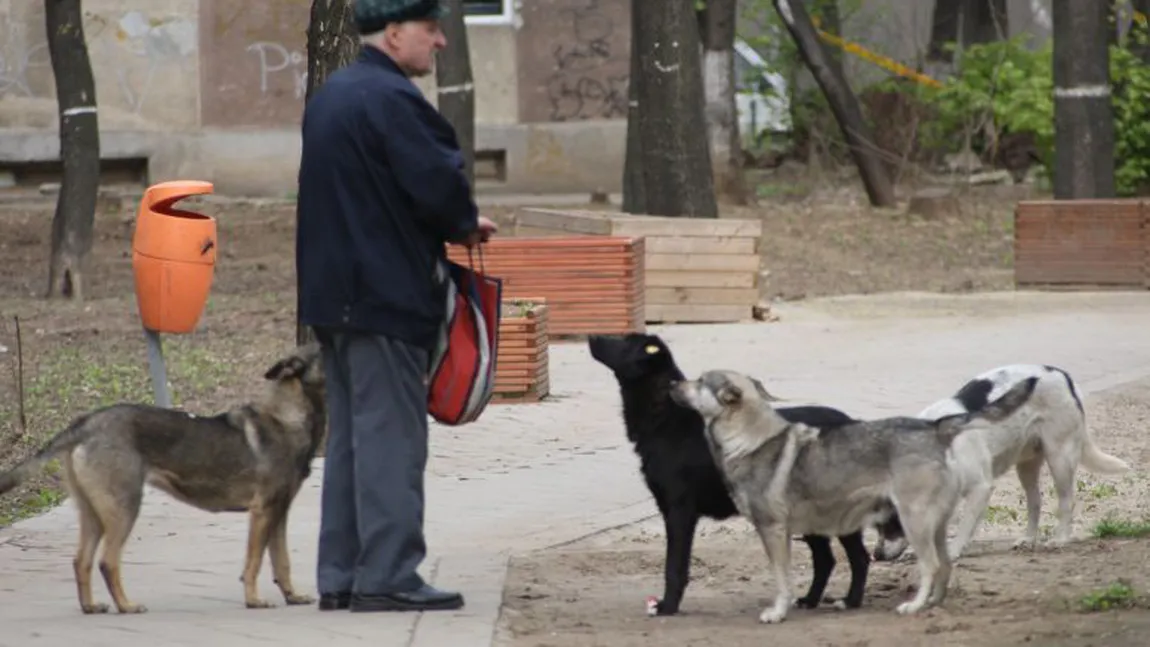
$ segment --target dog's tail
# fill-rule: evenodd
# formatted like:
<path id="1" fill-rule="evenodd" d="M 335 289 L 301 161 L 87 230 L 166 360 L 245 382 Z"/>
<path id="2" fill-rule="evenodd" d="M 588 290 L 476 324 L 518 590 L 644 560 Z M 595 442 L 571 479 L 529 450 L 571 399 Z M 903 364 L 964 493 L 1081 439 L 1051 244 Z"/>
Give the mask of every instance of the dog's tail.
<path id="1" fill-rule="evenodd" d="M 974 423 L 980 421 L 999 422 L 1007 418 L 1027 402 L 1035 389 L 1039 378 L 1034 376 L 1021 381 L 996 400 L 976 411 L 948 416 L 940 419 L 936 423 L 939 435 L 949 444 L 961 433 L 967 429 Z"/>
<path id="2" fill-rule="evenodd" d="M 0 495 L 6 493 L 19 485 L 25 480 L 36 473 L 49 461 L 61 453 L 70 450 L 88 438 L 91 434 L 92 429 L 88 424 L 89 420 L 100 412 L 94 412 L 78 417 L 66 428 L 53 437 L 47 444 L 34 454 L 0 475 Z"/>
<path id="3" fill-rule="evenodd" d="M 1115 475 L 1124 473 L 1130 470 L 1130 465 L 1118 457 L 1105 453 L 1093 442 L 1093 438 L 1087 435 L 1084 440 L 1080 459 L 1082 467 L 1095 474 L 1108 475 Z"/>

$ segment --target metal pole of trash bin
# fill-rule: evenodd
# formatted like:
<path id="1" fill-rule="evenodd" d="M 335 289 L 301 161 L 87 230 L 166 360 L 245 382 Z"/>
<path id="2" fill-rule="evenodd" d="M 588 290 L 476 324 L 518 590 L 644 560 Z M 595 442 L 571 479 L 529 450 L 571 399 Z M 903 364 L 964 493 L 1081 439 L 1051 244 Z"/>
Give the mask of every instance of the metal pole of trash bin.
<path id="1" fill-rule="evenodd" d="M 149 371 L 151 378 L 155 405 L 160 407 L 171 408 L 171 398 L 168 384 L 165 361 L 163 355 L 162 341 L 159 333 L 145 328 L 144 331 L 147 344 L 147 351 L 149 367 Z"/>
<path id="2" fill-rule="evenodd" d="M 137 304 L 144 333 L 155 405 L 164 409 L 172 406 L 163 351 L 161 333 L 186 334 L 193 331 L 203 312 L 211 286 L 216 256 L 216 220 L 210 216 L 174 207 L 175 203 L 187 197 L 212 193 L 213 184 L 201 181 L 175 180 L 149 186 L 141 197 L 132 244 L 132 261 Z"/>

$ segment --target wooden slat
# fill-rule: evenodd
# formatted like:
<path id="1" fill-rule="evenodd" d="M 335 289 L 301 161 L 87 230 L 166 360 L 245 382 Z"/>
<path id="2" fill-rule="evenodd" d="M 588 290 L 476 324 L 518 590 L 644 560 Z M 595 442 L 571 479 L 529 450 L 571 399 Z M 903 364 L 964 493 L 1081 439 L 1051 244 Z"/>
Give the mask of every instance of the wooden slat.
<path id="1" fill-rule="evenodd" d="M 640 237 L 654 236 L 697 237 L 744 237 L 756 239 L 762 236 L 762 221 L 753 220 L 672 218 L 660 219 L 648 217 L 623 217 L 613 220 L 612 235 Z"/>
<path id="2" fill-rule="evenodd" d="M 665 287 L 675 288 L 679 287 L 690 288 L 748 288 L 755 287 L 757 283 L 757 273 L 743 272 L 670 271 L 648 271 L 644 277 L 646 288 L 649 293 L 652 288 Z"/>
<path id="3" fill-rule="evenodd" d="M 752 306 L 734 305 L 667 305 L 649 304 L 646 309 L 646 321 L 651 322 L 680 323 L 711 323 L 744 321 L 752 319 Z"/>
<path id="4" fill-rule="evenodd" d="M 646 241 L 646 254 L 710 254 L 757 255 L 757 240 L 753 238 L 727 237 L 681 237 L 647 236 Z"/>
<path id="5" fill-rule="evenodd" d="M 482 271 L 491 276 L 502 278 L 504 299 L 544 299 L 548 307 L 548 334 L 559 334 L 568 329 L 602 328 L 604 332 L 643 330 L 644 290 L 643 266 L 645 255 L 643 240 L 600 236 L 568 236 L 560 238 L 528 238 L 494 240 L 484 246 Z M 478 253 L 468 257 L 466 248 L 448 245 L 448 257 L 458 263 L 472 263 L 472 267 L 480 268 Z"/>
<path id="6" fill-rule="evenodd" d="M 611 223 L 609 219 L 582 212 L 578 213 L 576 217 L 572 217 L 572 212 L 530 208 L 520 210 L 516 219 L 517 224 L 537 228 L 557 231 L 567 235 L 576 233 L 605 236 L 612 235 Z"/>
<path id="7" fill-rule="evenodd" d="M 590 234 L 604 236 L 717 236 L 762 237 L 762 224 L 761 220 L 741 219 L 721 219 L 677 218 L 609 212 L 523 208 L 518 213 L 516 219 L 518 225 L 537 228 L 550 228 L 572 233 Z"/>
<path id="8" fill-rule="evenodd" d="M 675 287 L 671 288 L 649 288 L 646 295 L 646 305 L 675 305 L 679 304 L 698 305 L 740 305 L 757 303 L 760 291 L 756 288 L 696 288 Z"/>
<path id="9" fill-rule="evenodd" d="M 493 396 L 493 402 L 509 403 L 538 401 L 549 394 L 549 373 L 548 328 L 551 318 L 551 308 L 545 297 L 533 292 L 523 299 L 535 302 L 536 308 L 529 312 L 518 313 L 514 316 L 505 316 L 501 319 L 496 360 L 496 372 Z M 505 298 L 505 308 L 509 306 L 512 299 Z"/>
<path id="10" fill-rule="evenodd" d="M 646 258 L 646 270 L 651 271 L 714 271 L 753 272 L 759 269 L 760 261 L 759 257 L 754 255 L 673 254 L 648 254 Z"/>

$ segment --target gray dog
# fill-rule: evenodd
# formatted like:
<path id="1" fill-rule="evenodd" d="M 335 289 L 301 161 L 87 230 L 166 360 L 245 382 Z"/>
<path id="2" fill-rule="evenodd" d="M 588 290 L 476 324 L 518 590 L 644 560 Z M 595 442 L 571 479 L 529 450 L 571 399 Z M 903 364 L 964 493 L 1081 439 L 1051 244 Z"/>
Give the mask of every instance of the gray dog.
<path id="1" fill-rule="evenodd" d="M 794 599 L 790 565 L 790 538 L 792 534 L 845 535 L 883 522 L 897 510 L 911 545 L 919 557 L 920 585 L 914 598 L 897 606 L 898 614 L 912 614 L 944 600 L 952 566 L 946 550 L 946 527 L 959 495 L 958 485 L 949 465 L 949 446 L 954 437 L 979 421 L 1000 422 L 1025 403 L 1034 389 L 1036 379 L 1026 379 L 980 410 L 931 421 L 901 417 L 859 422 L 819 432 L 786 421 L 768 404 L 775 400 L 756 379 L 731 371 L 708 371 L 695 381 L 678 382 L 671 393 L 678 403 L 696 409 L 705 420 L 708 443 L 741 514 L 756 526 L 780 589 L 773 606 L 761 611 L 761 623 L 783 622 Z"/>
<path id="2" fill-rule="evenodd" d="M 139 514 L 145 482 L 188 504 L 212 512 L 249 512 L 250 526 L 242 578 L 247 608 L 264 608 L 272 605 L 258 597 L 256 581 L 265 550 L 269 553 L 275 581 L 288 604 L 310 604 L 314 599 L 293 590 L 286 536 L 288 511 L 309 470 L 326 428 L 322 362 L 317 344 L 308 344 L 283 357 L 264 373 L 270 387 L 266 398 L 207 418 L 183 412 L 139 404 L 117 404 L 80 416 L 36 454 L 0 476 L 0 494 L 10 490 L 52 458 L 62 456 L 71 497 L 78 509 L 80 535 L 74 570 L 80 605 L 83 613 L 107 613 L 108 605 L 92 601 L 91 571 L 99 542 L 105 541 L 99 568 L 119 613 L 143 613 L 147 608 L 129 601 L 121 582 L 121 553 Z"/>

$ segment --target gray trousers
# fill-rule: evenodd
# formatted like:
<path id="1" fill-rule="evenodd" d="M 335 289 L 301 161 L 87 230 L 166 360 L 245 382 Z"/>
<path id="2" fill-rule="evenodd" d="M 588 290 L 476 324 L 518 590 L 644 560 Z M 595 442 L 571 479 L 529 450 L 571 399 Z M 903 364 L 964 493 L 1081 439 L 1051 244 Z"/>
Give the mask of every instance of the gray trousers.
<path id="1" fill-rule="evenodd" d="M 427 552 L 423 532 L 424 508 L 424 473 L 428 455 L 427 390 L 425 379 L 429 359 L 427 351 L 394 339 L 367 334 L 316 330 L 323 352 L 328 413 L 328 437 L 323 475 L 316 583 L 320 593 L 384 594 L 418 589 L 425 583 L 417 571 Z"/>

